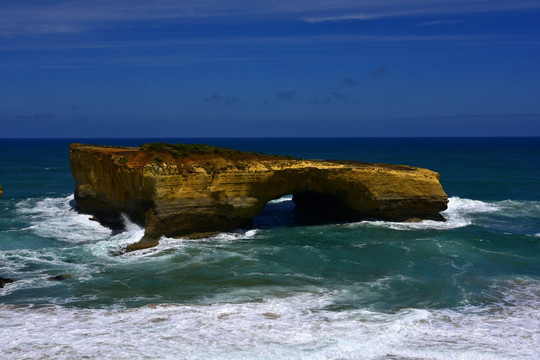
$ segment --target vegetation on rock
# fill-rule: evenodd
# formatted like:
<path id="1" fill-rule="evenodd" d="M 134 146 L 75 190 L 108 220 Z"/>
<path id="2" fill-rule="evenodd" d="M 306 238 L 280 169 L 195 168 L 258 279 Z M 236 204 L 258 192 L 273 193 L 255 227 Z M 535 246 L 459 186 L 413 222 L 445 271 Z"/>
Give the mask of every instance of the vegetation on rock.
<path id="1" fill-rule="evenodd" d="M 196 155 L 202 155 L 219 156 L 228 159 L 235 159 L 248 157 L 249 158 L 257 157 L 261 158 L 268 157 L 283 159 L 294 159 L 290 156 L 274 155 L 268 155 L 261 153 L 247 152 L 220 147 L 211 146 L 204 144 L 185 144 L 181 143 L 171 144 L 161 142 L 159 143 L 146 143 L 141 146 L 142 151 L 150 154 L 157 153 L 169 153 L 174 158 L 187 158 Z"/>

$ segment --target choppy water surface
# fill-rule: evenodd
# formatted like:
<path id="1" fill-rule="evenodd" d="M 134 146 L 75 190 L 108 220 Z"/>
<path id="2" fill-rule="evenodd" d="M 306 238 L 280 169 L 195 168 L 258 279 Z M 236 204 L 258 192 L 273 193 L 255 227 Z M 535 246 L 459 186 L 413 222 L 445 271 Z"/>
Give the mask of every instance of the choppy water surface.
<path id="1" fill-rule="evenodd" d="M 298 223 L 290 196 L 271 201 L 254 223 L 254 228 L 197 240 L 162 238 L 158 247 L 114 257 L 112 252 L 140 238 L 144 230 L 126 220 L 126 231 L 113 232 L 75 211 L 65 142 L 4 142 L 0 148 L 6 154 L 18 153 L 16 160 L 3 157 L 0 164 L 0 180 L 6 192 L 0 202 L 0 276 L 17 280 L 0 290 L 0 359 L 147 358 L 208 358 L 403 359 L 535 359 L 540 357 L 540 188 L 540 141 L 514 139 L 505 146 L 494 139 L 477 144 L 449 139 L 443 148 L 427 140 L 362 140 L 299 142 L 280 140 L 251 141 L 230 139 L 215 144 L 257 151 L 289 153 L 305 157 L 384 161 L 420 165 L 441 172 L 441 180 L 450 198 L 445 222 L 398 223 L 375 221 L 333 224 L 305 225 Z M 514 165 L 515 172 L 504 171 Z"/>

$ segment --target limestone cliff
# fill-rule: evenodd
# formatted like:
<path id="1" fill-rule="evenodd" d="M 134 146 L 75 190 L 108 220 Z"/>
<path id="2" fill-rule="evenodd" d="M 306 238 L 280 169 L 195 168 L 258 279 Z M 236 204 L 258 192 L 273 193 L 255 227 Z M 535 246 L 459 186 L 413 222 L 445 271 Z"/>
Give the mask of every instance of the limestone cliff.
<path id="1" fill-rule="evenodd" d="M 335 218 L 351 220 L 366 218 L 399 221 L 424 219 L 443 220 L 440 212 L 446 209 L 448 199 L 439 182 L 439 174 L 426 169 L 403 166 L 342 161 L 304 160 L 250 153 L 198 145 L 185 145 L 147 144 L 139 148 L 115 147 L 72 144 L 70 148 L 71 171 L 75 180 L 75 198 L 82 211 L 94 214 L 101 220 L 112 219 L 120 213 L 124 213 L 145 225 L 145 235 L 141 241 L 130 246 L 130 250 L 156 245 L 160 235 L 174 237 L 235 229 L 241 226 L 262 211 L 268 201 L 291 193 L 298 210 L 330 215 Z"/>

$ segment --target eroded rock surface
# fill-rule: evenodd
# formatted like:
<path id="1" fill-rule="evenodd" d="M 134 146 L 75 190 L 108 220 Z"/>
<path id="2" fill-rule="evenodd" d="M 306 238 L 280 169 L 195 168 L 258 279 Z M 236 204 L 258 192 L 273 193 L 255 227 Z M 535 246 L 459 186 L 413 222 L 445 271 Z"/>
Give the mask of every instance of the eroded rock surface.
<path id="1" fill-rule="evenodd" d="M 160 236 L 176 237 L 230 230 L 240 227 L 261 212 L 268 201 L 291 193 L 298 209 L 348 220 L 368 218 L 397 221 L 406 221 L 423 219 L 444 220 L 439 213 L 446 209 L 448 199 L 439 181 L 439 173 L 415 167 L 342 161 L 305 160 L 243 152 L 197 145 L 146 144 L 139 148 L 71 144 L 70 149 L 71 170 L 76 183 L 75 198 L 81 210 L 93 214 L 102 221 L 114 223 L 121 212 L 145 225 L 145 235 L 141 241 L 127 248 L 132 250 L 156 245 Z"/>

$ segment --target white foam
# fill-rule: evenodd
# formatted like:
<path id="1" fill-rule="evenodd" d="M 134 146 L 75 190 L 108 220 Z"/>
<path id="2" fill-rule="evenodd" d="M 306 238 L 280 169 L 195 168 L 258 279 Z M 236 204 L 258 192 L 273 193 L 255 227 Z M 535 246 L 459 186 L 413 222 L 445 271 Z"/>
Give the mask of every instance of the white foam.
<path id="1" fill-rule="evenodd" d="M 57 248 L 47 248 L 38 249 L 17 249 L 0 251 L 0 274 L 17 280 L 0 290 L 0 296 L 5 296 L 19 290 L 47 288 L 51 285 L 50 277 L 60 272 L 67 273 L 80 280 L 88 279 L 93 270 L 91 265 L 84 263 L 75 263 L 70 260 L 69 255 L 67 255 Z"/>
<path id="2" fill-rule="evenodd" d="M 0 274 L 18 280 L 0 290 L 0 296 L 4 296 L 13 292 L 26 289 L 45 288 L 51 286 L 50 277 L 59 272 L 70 274 L 79 281 L 89 279 L 95 271 L 99 272 L 102 265 L 121 261 L 121 257 L 115 257 L 111 255 L 111 251 L 115 251 L 139 240 L 144 234 L 144 229 L 124 217 L 126 231 L 113 235 L 110 230 L 89 219 L 89 215 L 81 215 L 71 208 L 69 202 L 73 200 L 72 196 L 65 198 L 34 200 L 26 200 L 18 204 L 18 212 L 31 222 L 31 226 L 21 231 L 29 231 L 37 235 L 65 242 L 65 247 L 50 247 L 23 249 L 9 249 L 0 252 Z M 88 261 L 81 262 L 72 260 L 82 256 Z M 50 301 L 56 303 L 60 299 L 54 299 Z"/>
<path id="3" fill-rule="evenodd" d="M 292 201 L 292 195 L 287 195 L 280 198 L 272 200 L 271 200 L 267 203 L 279 203 L 283 202 Z"/>
<path id="4" fill-rule="evenodd" d="M 374 221 L 364 221 L 357 223 L 351 224 L 351 226 L 372 226 L 383 227 L 398 230 L 423 230 L 427 229 L 438 230 L 446 230 L 464 227 L 473 224 L 473 219 L 472 214 L 488 213 L 500 210 L 500 207 L 495 204 L 485 202 L 477 200 L 468 199 L 464 199 L 457 197 L 450 197 L 447 209 L 441 213 L 447 220 L 443 222 L 439 221 L 425 220 L 418 222 L 412 222 L 408 223 L 400 222 Z"/>
<path id="5" fill-rule="evenodd" d="M 214 236 L 209 237 L 201 239 L 201 241 L 221 241 L 219 242 L 228 241 L 236 241 L 248 239 L 253 238 L 257 233 L 258 229 L 254 229 L 245 231 L 239 230 L 234 232 L 220 233 Z"/>
<path id="6" fill-rule="evenodd" d="M 111 253 L 140 240 L 144 234 L 144 228 L 135 223 L 131 222 L 127 216 L 123 215 L 124 226 L 125 230 L 113 235 L 111 230 L 101 225 L 97 221 L 91 220 L 91 215 L 81 214 L 72 208 L 73 195 L 63 198 L 47 198 L 40 200 L 28 199 L 17 204 L 17 210 L 20 214 L 28 219 L 32 225 L 26 229 L 40 236 L 70 243 L 83 245 L 82 250 L 88 252 L 98 258 L 106 258 L 110 261 L 120 261 L 120 258 L 111 259 Z M 132 256 L 154 253 L 154 250 L 134 252 Z M 29 258 L 24 261 L 33 261 Z"/>
<path id="7" fill-rule="evenodd" d="M 213 248 L 230 242 L 239 241 L 252 238 L 257 234 L 257 230 L 238 231 L 227 233 L 220 233 L 214 236 L 195 240 L 191 239 L 173 239 L 165 237 L 161 238 L 158 246 L 152 248 L 129 253 L 124 256 L 111 259 L 111 253 L 119 250 L 130 244 L 140 241 L 144 234 L 144 228 L 130 221 L 127 217 L 123 216 L 125 231 L 113 235 L 111 230 L 92 220 L 90 215 L 81 214 L 72 208 L 73 195 L 65 197 L 38 199 L 27 199 L 17 204 L 17 210 L 19 214 L 30 222 L 30 226 L 25 229 L 34 233 L 39 236 L 75 244 L 83 244 L 83 251 L 87 251 L 97 258 L 106 258 L 110 261 L 130 261 L 129 258 L 142 257 L 166 253 L 172 250 L 182 250 L 186 245 L 193 246 L 200 244 L 209 243 Z M 14 262 L 19 264 L 33 261 L 33 255 L 26 254 L 24 259 Z"/>
<path id="8" fill-rule="evenodd" d="M 112 359 L 150 358 L 171 359 L 185 358 L 190 359 L 268 359 L 283 358 L 306 359 L 366 359 L 399 358 L 454 359 L 532 359 L 540 357 L 540 298 L 538 282 L 526 281 L 518 284 L 502 286 L 516 299 L 502 299 L 511 305 L 500 305 L 437 310 L 405 309 L 391 314 L 368 311 L 364 309 L 336 311 L 329 310 L 334 301 L 342 295 L 339 291 L 319 292 L 285 293 L 256 302 L 228 303 L 151 305 L 134 309 L 80 309 L 57 306 L 37 307 L 23 307 L 0 305 L 0 316 L 3 325 L 0 329 L 0 337 L 3 343 L 3 359 L 38 358 L 69 359 L 73 358 Z M 519 301 L 524 289 L 527 294 L 526 301 Z"/>
<path id="9" fill-rule="evenodd" d="M 117 251 L 129 245 L 139 241 L 144 235 L 144 228 L 143 228 L 137 224 L 130 221 L 127 216 L 123 215 L 123 219 L 125 231 L 99 239 L 85 245 L 84 248 L 98 258 L 108 258 L 111 256 L 111 252 Z M 120 260 L 118 259 L 109 259 L 108 261 Z"/>
<path id="10" fill-rule="evenodd" d="M 492 212 L 500 210 L 500 207 L 493 203 L 484 202 L 479 200 L 465 199 L 458 197 L 450 197 L 447 210 L 442 213 L 447 214 L 455 212 L 467 214 L 476 213 L 481 213 Z"/>
<path id="11" fill-rule="evenodd" d="M 111 230 L 90 219 L 90 215 L 81 214 L 72 208 L 73 195 L 67 197 L 38 199 L 28 199 L 17 204 L 16 208 L 21 217 L 29 222 L 30 226 L 22 230 L 42 237 L 64 242 L 66 247 L 47 247 L 35 249 L 19 249 L 7 250 L 0 252 L 0 270 L 4 276 L 9 276 L 18 280 L 1 290 L 0 294 L 4 295 L 23 289 L 41 288 L 50 286 L 49 278 L 60 271 L 71 274 L 80 281 L 91 277 L 94 272 L 99 271 L 99 264 L 119 261 L 121 257 L 112 257 L 111 252 L 135 242 L 139 241 L 144 234 L 144 229 L 132 222 L 124 216 L 125 231 L 113 235 Z M 73 261 L 73 256 L 83 256 L 90 261 L 81 263 Z"/>
<path id="12" fill-rule="evenodd" d="M 193 259 L 194 262 L 206 262 L 210 261 L 207 257 L 214 257 L 217 250 L 228 246 L 232 242 L 247 240 L 256 236 L 258 230 L 254 229 L 245 231 L 237 231 L 229 233 L 221 233 L 211 236 L 197 239 L 161 237 L 157 246 L 141 250 L 125 253 L 123 255 L 110 260 L 110 261 L 129 262 L 139 262 L 148 257 L 150 261 L 167 261 L 170 257 L 174 257 L 191 249 L 196 249 L 200 251 L 200 259 Z M 126 227 L 132 227 L 134 231 L 130 232 L 129 231 L 115 235 L 110 240 L 88 245 L 96 256 L 101 257 L 121 249 L 128 245 L 139 241 L 144 234 L 144 229 L 135 224 L 132 224 Z M 221 255 L 225 253 L 221 250 L 219 250 Z"/>
<path id="13" fill-rule="evenodd" d="M 526 216 L 531 217 L 540 217 L 540 202 L 536 201 L 527 201 L 505 200 L 497 203 L 497 206 L 501 208 L 504 212 L 505 216 L 512 217 L 522 217 Z"/>
<path id="14" fill-rule="evenodd" d="M 73 195 L 63 198 L 47 198 L 40 200 L 32 199 L 28 199 L 17 204 L 17 212 L 29 221 L 31 225 L 29 229 L 39 236 L 74 243 L 93 241 L 106 238 L 111 235 L 111 230 L 102 226 L 97 222 L 92 220 L 90 215 L 81 214 L 72 208 Z"/>

